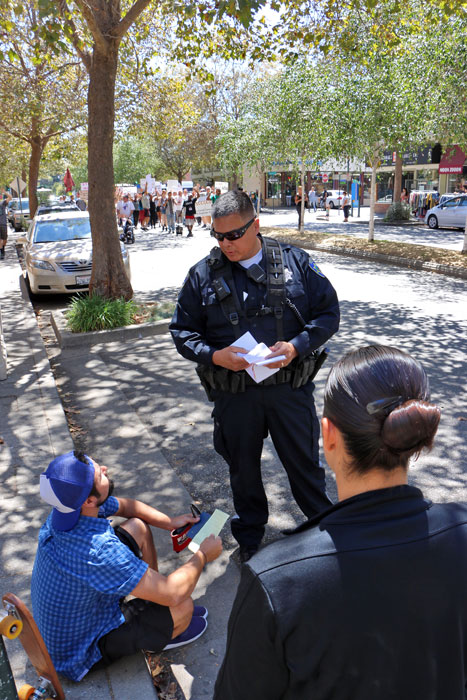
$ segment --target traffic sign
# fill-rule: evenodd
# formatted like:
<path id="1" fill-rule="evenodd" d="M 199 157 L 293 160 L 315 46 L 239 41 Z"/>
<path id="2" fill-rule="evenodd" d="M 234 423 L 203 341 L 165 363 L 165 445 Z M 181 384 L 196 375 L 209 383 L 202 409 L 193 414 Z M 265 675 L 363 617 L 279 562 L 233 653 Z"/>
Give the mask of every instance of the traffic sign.
<path id="1" fill-rule="evenodd" d="M 322 181 L 323 183 L 327 183 L 328 181 L 328 174 L 326 173 L 325 172 L 322 176 Z"/>
<path id="2" fill-rule="evenodd" d="M 26 188 L 26 184 L 21 178 L 17 177 L 16 176 L 10 184 L 10 188 L 14 190 L 18 195 L 23 193 Z"/>

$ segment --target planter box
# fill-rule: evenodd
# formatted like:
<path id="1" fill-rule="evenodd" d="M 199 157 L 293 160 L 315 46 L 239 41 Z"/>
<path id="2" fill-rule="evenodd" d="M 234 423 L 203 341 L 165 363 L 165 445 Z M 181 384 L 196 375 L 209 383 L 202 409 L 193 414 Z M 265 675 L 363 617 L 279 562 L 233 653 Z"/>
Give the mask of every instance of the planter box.
<path id="1" fill-rule="evenodd" d="M 132 325 L 115 329 L 81 333 L 72 333 L 67 329 L 65 316 L 61 310 L 51 312 L 51 323 L 55 333 L 58 342 L 61 348 L 66 348 L 82 346 L 83 347 L 89 347 L 98 344 L 112 342 L 125 342 L 131 340 L 167 333 L 171 319 L 164 319 L 154 322 Z"/>
<path id="2" fill-rule="evenodd" d="M 375 213 L 378 214 L 385 214 L 390 206 L 391 206 L 391 202 L 376 202 L 375 205 Z"/>

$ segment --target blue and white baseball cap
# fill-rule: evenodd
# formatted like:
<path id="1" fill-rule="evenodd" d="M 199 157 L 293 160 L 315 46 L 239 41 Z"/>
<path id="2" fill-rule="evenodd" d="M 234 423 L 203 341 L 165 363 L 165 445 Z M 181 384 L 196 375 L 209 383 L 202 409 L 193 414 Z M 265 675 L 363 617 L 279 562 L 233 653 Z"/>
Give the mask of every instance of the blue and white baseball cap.
<path id="1" fill-rule="evenodd" d="M 48 466 L 47 470 L 40 476 L 40 494 L 43 500 L 53 506 L 52 519 L 52 524 L 55 529 L 62 531 L 71 530 L 76 524 L 80 515 L 81 507 L 88 497 L 94 484 L 95 472 L 94 464 L 88 456 L 84 455 L 86 462 L 79 460 L 72 451 L 54 459 Z"/>

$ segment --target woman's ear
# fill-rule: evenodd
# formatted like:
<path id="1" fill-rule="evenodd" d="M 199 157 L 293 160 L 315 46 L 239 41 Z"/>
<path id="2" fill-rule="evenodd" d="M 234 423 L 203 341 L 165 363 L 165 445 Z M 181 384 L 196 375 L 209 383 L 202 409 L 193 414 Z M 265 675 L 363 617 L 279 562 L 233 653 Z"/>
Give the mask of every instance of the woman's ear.
<path id="1" fill-rule="evenodd" d="M 323 446 L 323 449 L 327 451 L 331 451 L 335 449 L 336 445 L 336 440 L 337 436 L 336 429 L 334 425 L 330 419 L 323 417 L 321 421 Z"/>

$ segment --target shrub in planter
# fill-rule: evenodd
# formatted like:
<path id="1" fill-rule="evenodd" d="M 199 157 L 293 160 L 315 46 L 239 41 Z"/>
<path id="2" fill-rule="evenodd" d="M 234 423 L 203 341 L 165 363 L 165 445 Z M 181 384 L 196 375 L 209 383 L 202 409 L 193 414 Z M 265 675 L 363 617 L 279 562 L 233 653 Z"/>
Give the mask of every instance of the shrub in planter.
<path id="1" fill-rule="evenodd" d="M 408 221 L 410 218 L 410 207 L 407 203 L 399 202 L 393 202 L 389 207 L 384 217 L 385 221 Z"/>
<path id="2" fill-rule="evenodd" d="M 136 304 L 132 301 L 126 301 L 122 298 L 116 299 L 106 299 L 95 294 L 91 296 L 74 297 L 66 313 L 67 325 L 71 331 L 75 333 L 102 330 L 107 330 L 133 324 L 133 316 L 136 310 Z"/>

